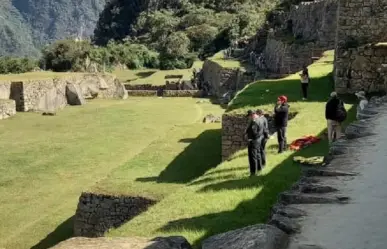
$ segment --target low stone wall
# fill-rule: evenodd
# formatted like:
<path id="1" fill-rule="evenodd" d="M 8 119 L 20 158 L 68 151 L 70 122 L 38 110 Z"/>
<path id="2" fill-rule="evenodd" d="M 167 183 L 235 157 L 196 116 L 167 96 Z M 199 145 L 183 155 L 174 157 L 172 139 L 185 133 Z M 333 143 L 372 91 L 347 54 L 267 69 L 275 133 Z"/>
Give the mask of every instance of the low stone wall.
<path id="1" fill-rule="evenodd" d="M 125 84 L 125 89 L 128 90 L 149 90 L 149 91 L 153 90 L 157 91 L 158 90 L 195 90 L 194 85 L 193 87 L 190 81 L 182 81 L 184 82 L 176 83 L 168 83 L 164 85 L 157 85 L 145 84 L 137 85 Z"/>
<path id="2" fill-rule="evenodd" d="M 202 91 L 200 90 L 164 90 L 163 93 L 163 97 L 198 97 L 202 96 Z"/>
<path id="3" fill-rule="evenodd" d="M 84 74 L 80 75 L 72 76 L 50 79 L 38 80 L 12 81 L 4 81 L 0 82 L 0 97 L 6 99 L 12 99 L 16 101 L 16 107 L 17 111 L 32 111 L 53 112 L 66 106 L 67 105 L 66 90 L 67 83 L 79 86 L 85 98 L 122 99 L 127 98 L 127 93 L 123 85 L 117 80 L 115 76 L 107 74 Z"/>
<path id="4" fill-rule="evenodd" d="M 156 90 L 127 90 L 128 96 L 157 96 L 158 91 Z"/>
<path id="5" fill-rule="evenodd" d="M 227 160 L 231 156 L 238 151 L 246 148 L 248 142 L 244 138 L 244 133 L 248 123 L 248 119 L 246 118 L 245 114 L 231 114 L 227 113 L 222 116 L 222 161 Z M 264 116 L 268 119 L 269 130 L 270 134 L 274 134 L 276 131 L 274 124 L 273 113 L 269 113 Z M 298 113 L 289 113 L 289 120 L 293 119 Z"/>
<path id="6" fill-rule="evenodd" d="M 387 91 L 387 44 L 382 43 L 378 44 L 369 44 L 355 48 L 343 49 L 336 49 L 335 74 L 335 88 L 338 93 L 352 93 L 356 91 L 364 90 L 368 92 L 374 92 Z"/>
<path id="7" fill-rule="evenodd" d="M 0 98 L 0 120 L 8 118 L 16 114 L 16 105 L 14 100 L 1 100 Z"/>
<path id="8" fill-rule="evenodd" d="M 116 228 L 148 209 L 152 205 L 156 203 L 156 201 L 141 197 L 121 196 L 116 196 L 88 193 L 82 193 L 80 197 L 74 220 L 74 236 L 93 237 L 100 237 L 111 228 Z"/>
<path id="9" fill-rule="evenodd" d="M 156 91 L 161 88 L 160 87 L 160 86 L 153 85 L 149 84 L 133 85 L 129 84 L 125 84 L 125 88 L 126 90 L 137 91 L 141 90 L 152 91 Z"/>

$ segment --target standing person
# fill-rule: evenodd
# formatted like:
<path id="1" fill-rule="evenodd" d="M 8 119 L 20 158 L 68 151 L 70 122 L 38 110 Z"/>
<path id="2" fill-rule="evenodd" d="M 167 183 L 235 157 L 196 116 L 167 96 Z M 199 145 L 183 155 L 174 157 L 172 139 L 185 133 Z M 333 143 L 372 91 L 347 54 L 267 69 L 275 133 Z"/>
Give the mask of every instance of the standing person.
<path id="1" fill-rule="evenodd" d="M 341 123 L 346 119 L 347 113 L 345 109 L 343 101 L 339 99 L 336 92 L 332 92 L 330 96 L 330 98 L 326 104 L 325 112 L 325 116 L 327 121 L 328 139 L 329 143 L 333 142 L 341 136 Z"/>
<path id="2" fill-rule="evenodd" d="M 368 104 L 368 101 L 365 95 L 365 92 L 364 91 L 360 91 L 354 94 L 358 97 L 359 101 L 360 100 L 359 104 L 357 108 L 357 113 L 356 117 L 359 121 L 360 117 L 360 115 L 362 111 Z"/>
<path id="3" fill-rule="evenodd" d="M 263 129 L 262 122 L 259 118 L 255 111 L 249 110 L 247 114 L 247 117 L 249 117 L 249 124 L 247 128 L 245 133 L 246 133 L 248 141 L 248 156 L 250 168 L 250 176 L 253 176 L 262 169 L 261 152 L 261 144 L 263 133 Z"/>
<path id="4" fill-rule="evenodd" d="M 287 102 L 287 97 L 283 95 L 279 97 L 278 97 L 274 112 L 275 113 L 274 120 L 275 126 L 276 128 L 279 147 L 278 153 L 282 153 L 283 151 L 287 149 L 287 139 L 286 134 L 288 119 L 289 106 Z"/>
<path id="5" fill-rule="evenodd" d="M 261 143 L 261 155 L 262 167 L 263 169 L 266 165 L 266 150 L 265 152 L 267 142 L 270 136 L 269 131 L 268 122 L 265 116 L 264 117 L 264 113 L 262 110 L 258 109 L 256 112 L 258 116 L 262 121 L 263 127 L 263 135 Z"/>
<path id="6" fill-rule="evenodd" d="M 301 85 L 303 98 L 301 99 L 306 100 L 307 100 L 308 94 L 308 88 L 310 79 L 309 76 L 308 68 L 305 66 L 303 66 L 303 69 L 301 75 L 300 73 L 301 81 Z"/>

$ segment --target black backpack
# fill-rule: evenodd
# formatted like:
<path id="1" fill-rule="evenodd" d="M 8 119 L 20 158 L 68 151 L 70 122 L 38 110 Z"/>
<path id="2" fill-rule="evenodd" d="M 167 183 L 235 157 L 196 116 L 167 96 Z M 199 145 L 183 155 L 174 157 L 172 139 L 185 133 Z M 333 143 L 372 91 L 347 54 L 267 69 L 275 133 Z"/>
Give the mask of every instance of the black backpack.
<path id="1" fill-rule="evenodd" d="M 347 112 L 345 108 L 344 103 L 341 101 L 340 101 L 337 112 L 337 121 L 341 123 L 342 122 L 346 120 L 347 116 Z"/>

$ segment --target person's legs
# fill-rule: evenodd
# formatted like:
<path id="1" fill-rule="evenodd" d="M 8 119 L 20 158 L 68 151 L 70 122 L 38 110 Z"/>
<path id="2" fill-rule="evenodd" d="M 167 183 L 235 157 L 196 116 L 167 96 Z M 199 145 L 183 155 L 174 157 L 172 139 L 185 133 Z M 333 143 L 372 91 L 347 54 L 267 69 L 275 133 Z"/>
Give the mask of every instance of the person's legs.
<path id="1" fill-rule="evenodd" d="M 287 127 L 283 127 L 282 129 L 283 139 L 283 150 L 287 150 L 287 144 L 288 146 L 287 141 Z"/>
<path id="2" fill-rule="evenodd" d="M 333 121 L 333 130 L 335 134 L 335 139 L 339 139 L 342 135 L 341 126 L 339 122 L 335 121 Z"/>
<path id="3" fill-rule="evenodd" d="M 262 138 L 261 147 L 261 155 L 262 169 L 266 164 L 266 152 L 265 150 L 267 141 L 268 141 L 265 137 L 263 140 Z"/>
<path id="4" fill-rule="evenodd" d="M 306 99 L 307 97 L 307 92 L 308 84 L 304 83 L 301 83 L 303 98 Z"/>
<path id="5" fill-rule="evenodd" d="M 250 169 L 250 173 L 251 175 L 255 174 L 256 170 L 256 163 L 254 161 L 254 148 L 253 143 L 251 140 L 248 145 L 248 157 Z"/>
<path id="6" fill-rule="evenodd" d="M 327 122 L 328 138 L 329 144 L 332 143 L 333 139 L 333 135 L 334 135 L 333 133 L 332 120 L 329 120 L 328 118 Z"/>
<path id="7" fill-rule="evenodd" d="M 254 152 L 257 154 L 255 155 L 256 161 L 255 159 L 256 165 L 256 169 L 258 172 L 262 170 L 262 163 L 261 152 L 261 148 L 262 140 L 260 139 L 254 142 Z"/>
<path id="8" fill-rule="evenodd" d="M 279 127 L 281 128 L 277 128 L 277 132 L 278 144 L 279 149 L 278 152 L 281 153 L 282 153 L 285 148 L 284 147 L 284 139 L 285 141 L 284 132 L 284 127 Z"/>

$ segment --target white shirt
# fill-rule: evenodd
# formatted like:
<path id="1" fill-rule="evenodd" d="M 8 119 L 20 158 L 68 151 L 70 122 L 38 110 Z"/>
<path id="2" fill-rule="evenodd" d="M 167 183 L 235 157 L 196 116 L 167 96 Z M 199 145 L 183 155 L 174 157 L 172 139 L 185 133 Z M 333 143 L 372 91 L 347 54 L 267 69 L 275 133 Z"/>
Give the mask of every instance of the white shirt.
<path id="1" fill-rule="evenodd" d="M 368 100 L 366 99 L 362 99 L 359 104 L 357 108 L 357 119 L 359 119 L 359 115 L 362 110 L 364 110 L 364 109 L 368 104 Z"/>

